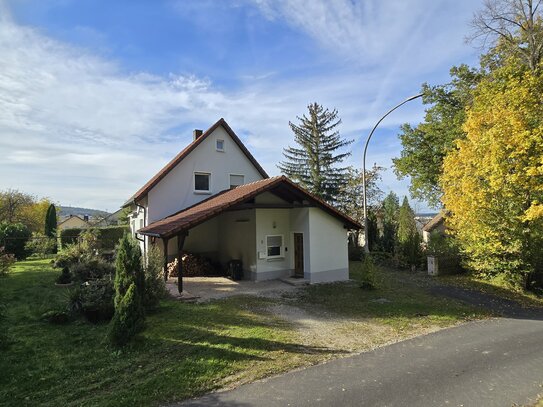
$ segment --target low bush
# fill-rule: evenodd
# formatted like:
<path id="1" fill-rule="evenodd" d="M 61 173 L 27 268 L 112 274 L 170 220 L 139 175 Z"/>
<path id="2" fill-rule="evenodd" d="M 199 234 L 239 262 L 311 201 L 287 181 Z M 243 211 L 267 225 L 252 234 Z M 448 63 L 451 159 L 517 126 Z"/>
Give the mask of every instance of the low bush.
<path id="1" fill-rule="evenodd" d="M 143 300 L 145 307 L 152 307 L 157 305 L 161 299 L 165 297 L 166 293 L 166 289 L 163 272 L 163 257 L 159 248 L 155 246 L 150 246 L 147 252 L 146 261 L 144 268 L 145 277 L 144 292 Z"/>
<path id="2" fill-rule="evenodd" d="M 371 256 L 366 254 L 363 259 L 362 268 L 362 274 L 360 282 L 360 288 L 368 290 L 372 290 L 376 288 L 376 267 Z"/>
<path id="3" fill-rule="evenodd" d="M 68 267 L 64 267 L 62 270 L 61 274 L 57 277 L 56 282 L 58 284 L 70 284 L 72 281 L 72 277 Z"/>
<path id="4" fill-rule="evenodd" d="M 97 249 L 103 251 L 109 251 L 114 250 L 118 242 L 125 233 L 129 232 L 129 228 L 126 224 L 122 226 L 116 226 L 93 228 L 88 229 L 76 228 L 62 230 L 60 233 L 61 246 L 63 247 L 74 244 L 78 244 L 84 236 L 85 233 L 93 233 L 96 237 Z"/>
<path id="5" fill-rule="evenodd" d="M 92 257 L 71 265 L 69 268 L 71 274 L 74 281 L 81 283 L 106 277 L 111 277 L 115 271 L 114 266 L 110 263 L 98 257 Z"/>
<path id="6" fill-rule="evenodd" d="M 2 303 L 0 303 L 0 349 L 4 349 L 8 347 L 11 341 L 11 339 L 8 333 L 8 325 L 6 324 L 5 309 L 5 305 Z"/>
<path id="7" fill-rule="evenodd" d="M 17 260 L 21 260 L 27 257 L 27 250 L 24 248 L 31 235 L 28 227 L 21 223 L 8 223 L 4 222 L 0 224 L 0 245 L 4 247 L 5 252 L 13 254 Z"/>
<path id="8" fill-rule="evenodd" d="M 52 310 L 44 313 L 41 317 L 44 320 L 53 324 L 65 324 L 71 321 L 71 316 L 69 312 L 64 310 Z"/>
<path id="9" fill-rule="evenodd" d="M 56 253 L 57 249 L 57 243 L 56 238 L 52 237 L 48 237 L 41 233 L 34 232 L 31 237 L 29 241 L 26 243 L 25 248 L 29 254 L 35 255 L 41 258 L 45 258 L 49 255 Z"/>
<path id="10" fill-rule="evenodd" d="M 89 321 L 93 323 L 104 321 L 109 321 L 112 317 L 114 313 L 114 293 L 113 282 L 110 276 L 98 279 L 89 281 L 81 285 L 72 293 L 70 301 L 70 307 L 73 311 L 81 313 Z"/>
<path id="11" fill-rule="evenodd" d="M 350 261 L 359 261 L 363 258 L 364 252 L 364 247 L 348 245 L 348 257 Z"/>
<path id="12" fill-rule="evenodd" d="M 5 252 L 4 247 L 0 247 L 0 277 L 5 276 L 10 272 L 11 268 L 11 267 L 15 262 L 15 257 L 13 254 L 7 253 Z"/>

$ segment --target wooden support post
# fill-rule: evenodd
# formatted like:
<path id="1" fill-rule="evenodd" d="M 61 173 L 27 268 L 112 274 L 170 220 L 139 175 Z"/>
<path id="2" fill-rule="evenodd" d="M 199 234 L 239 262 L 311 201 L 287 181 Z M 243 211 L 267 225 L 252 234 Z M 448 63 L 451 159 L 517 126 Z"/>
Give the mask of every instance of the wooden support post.
<path id="1" fill-rule="evenodd" d="M 168 245 L 169 239 L 167 238 L 162 238 L 162 240 L 164 248 L 164 280 L 167 281 L 168 275 L 168 268 L 167 270 L 168 262 Z"/>
<path id="2" fill-rule="evenodd" d="M 181 294 L 183 291 L 183 270 L 182 255 L 182 251 L 187 234 L 186 232 L 182 232 L 177 235 L 178 249 L 178 292 Z"/>

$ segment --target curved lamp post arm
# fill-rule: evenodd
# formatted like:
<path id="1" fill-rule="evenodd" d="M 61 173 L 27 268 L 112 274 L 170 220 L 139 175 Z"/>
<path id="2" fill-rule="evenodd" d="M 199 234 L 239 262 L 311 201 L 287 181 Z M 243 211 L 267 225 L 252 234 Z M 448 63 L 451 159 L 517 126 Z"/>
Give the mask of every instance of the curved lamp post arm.
<path id="1" fill-rule="evenodd" d="M 364 147 L 363 156 L 363 170 L 362 174 L 363 188 L 363 206 L 364 228 L 364 249 L 365 253 L 369 253 L 368 234 L 367 207 L 366 175 L 366 154 L 369 143 L 374 132 L 381 122 L 392 112 L 406 103 L 413 100 L 423 96 L 423 93 L 419 93 L 419 94 L 409 97 L 398 104 L 392 108 L 382 116 L 372 129 L 367 139 Z"/>

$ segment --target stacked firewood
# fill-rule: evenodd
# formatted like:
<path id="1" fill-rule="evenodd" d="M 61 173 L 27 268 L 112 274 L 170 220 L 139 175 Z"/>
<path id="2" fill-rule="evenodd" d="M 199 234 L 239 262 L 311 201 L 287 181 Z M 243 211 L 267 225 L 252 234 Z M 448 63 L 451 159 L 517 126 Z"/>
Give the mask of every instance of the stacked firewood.
<path id="1" fill-rule="evenodd" d="M 198 276 L 207 276 L 215 274 L 215 270 L 211 263 L 205 258 L 201 256 L 191 253 L 186 252 L 182 254 L 183 268 L 183 276 L 193 277 Z M 178 262 L 177 257 L 175 260 L 167 264 L 168 274 L 169 277 L 178 277 Z"/>

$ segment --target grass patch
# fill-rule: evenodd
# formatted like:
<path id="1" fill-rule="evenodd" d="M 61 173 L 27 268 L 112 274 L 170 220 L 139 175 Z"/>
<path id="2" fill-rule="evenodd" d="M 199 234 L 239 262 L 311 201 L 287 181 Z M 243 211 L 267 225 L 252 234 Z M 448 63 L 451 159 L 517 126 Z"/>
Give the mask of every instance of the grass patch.
<path id="1" fill-rule="evenodd" d="M 365 279 L 363 275 L 361 262 L 350 262 L 350 276 L 353 282 L 348 284 L 342 283 L 309 286 L 302 294 L 300 304 L 305 307 L 317 306 L 323 310 L 331 311 L 338 315 L 351 318 L 366 318 L 392 327 L 396 330 L 396 334 L 407 334 L 421 332 L 426 328 L 435 327 L 445 327 L 461 321 L 465 321 L 486 316 L 485 312 L 450 299 L 433 296 L 427 293 L 424 288 L 414 284 L 405 284 L 403 280 L 409 277 L 409 273 L 388 270 L 380 267 L 376 267 L 375 277 L 376 289 L 368 290 L 361 288 Z"/>
<path id="2" fill-rule="evenodd" d="M 393 273 L 380 270 L 376 273 L 377 289 L 370 291 L 362 290 L 357 283 L 317 285 L 304 288 L 293 298 L 274 300 L 247 296 L 230 298 L 203 304 L 189 304 L 165 299 L 155 312 L 147 316 L 146 329 L 133 344 L 121 352 L 108 348 L 105 340 L 107 324 L 93 325 L 80 319 L 66 325 L 53 325 L 40 319 L 44 312 L 65 307 L 70 288 L 54 287 L 58 272 L 52 270 L 49 260 L 32 260 L 17 263 L 8 277 L 0 279 L 0 297 L 5 304 L 10 336 L 14 339 L 12 345 L 1 354 L 0 362 L 0 405 L 13 406 L 147 406 L 196 396 L 217 388 L 248 381 L 328 359 L 341 352 L 326 347 L 305 343 L 293 324 L 280 316 L 267 311 L 270 306 L 285 303 L 311 309 L 325 310 L 333 319 L 337 316 L 369 321 L 387 328 L 373 339 L 377 345 L 415 335 L 429 327 L 446 326 L 482 315 L 475 310 L 452 301 L 429 296 L 419 287 L 402 284 Z M 359 263 L 353 263 L 352 278 L 361 282 Z M 356 331 L 358 337 L 366 335 L 365 331 Z"/>
<path id="3" fill-rule="evenodd" d="M 43 312 L 64 306 L 69 289 L 53 286 L 56 274 L 45 259 L 17 263 L 9 277 L 0 280 L 0 296 L 7 306 L 7 321 L 10 327 L 9 334 L 15 340 L 9 349 L 3 352 L 0 362 L 0 405 L 25 406 L 95 406 L 133 406 L 148 405 L 191 397 L 227 384 L 233 375 L 242 380 L 282 371 L 315 359 L 322 350 L 300 346 L 294 339 L 290 326 L 277 318 L 265 313 L 256 313 L 251 310 L 260 300 L 253 298 L 237 298 L 200 305 L 164 300 L 157 311 L 147 317 L 147 328 L 130 347 L 120 353 L 109 349 L 104 340 L 108 325 L 94 325 L 78 320 L 68 325 L 53 325 L 39 319 Z"/>
<path id="4" fill-rule="evenodd" d="M 526 307 L 543 307 L 543 296 L 527 291 L 519 290 L 506 281 L 502 276 L 497 276 L 490 279 L 481 279 L 470 273 L 463 273 L 465 274 L 449 275 L 438 277 L 440 282 L 465 288 L 478 290 L 478 291 L 494 295 L 506 299 L 515 301 Z"/>

